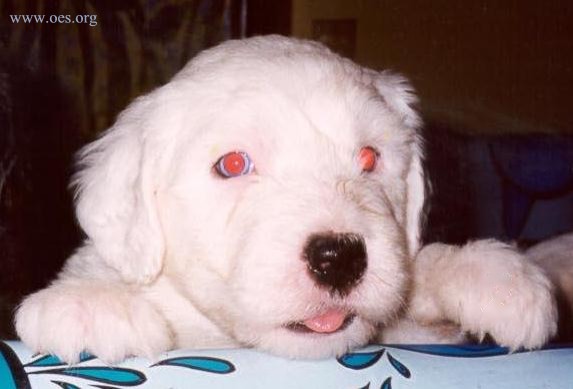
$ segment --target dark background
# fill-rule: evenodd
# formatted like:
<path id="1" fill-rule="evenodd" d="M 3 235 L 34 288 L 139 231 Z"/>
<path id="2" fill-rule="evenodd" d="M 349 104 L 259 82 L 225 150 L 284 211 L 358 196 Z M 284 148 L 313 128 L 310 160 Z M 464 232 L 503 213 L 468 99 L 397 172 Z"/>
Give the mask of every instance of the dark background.
<path id="1" fill-rule="evenodd" d="M 12 338 L 11 315 L 22 296 L 47 284 L 82 237 L 74 219 L 67 183 L 73 167 L 73 152 L 108 127 L 131 99 L 165 82 L 197 52 L 228 38 L 274 33 L 320 40 L 339 52 L 375 69 L 395 69 L 411 79 L 421 97 L 420 108 L 426 124 L 427 168 L 432 187 L 425 241 L 460 243 L 473 238 L 496 237 L 524 246 L 573 229 L 573 111 L 571 107 L 573 87 L 573 3 L 568 0 L 550 1 L 454 1 L 316 0 L 312 1 L 218 0 L 126 0 L 26 1 L 0 0 L 0 338 Z M 97 15 L 97 25 L 67 24 L 11 23 L 10 14 Z"/>

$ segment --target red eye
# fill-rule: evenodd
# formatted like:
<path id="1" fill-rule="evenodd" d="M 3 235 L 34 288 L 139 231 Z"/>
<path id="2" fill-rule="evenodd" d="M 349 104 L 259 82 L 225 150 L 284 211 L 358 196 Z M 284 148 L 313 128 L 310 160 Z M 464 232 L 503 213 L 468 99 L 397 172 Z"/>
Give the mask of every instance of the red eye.
<path id="1" fill-rule="evenodd" d="M 367 172 L 372 172 L 376 167 L 379 157 L 379 153 L 373 147 L 367 146 L 362 148 L 361 147 L 358 157 L 359 163 L 362 171 Z"/>
<path id="2" fill-rule="evenodd" d="M 234 151 L 224 155 L 215 163 L 214 168 L 217 173 L 224 178 L 230 178 L 245 175 L 250 173 L 254 170 L 254 165 L 247 153 L 240 151 Z"/>

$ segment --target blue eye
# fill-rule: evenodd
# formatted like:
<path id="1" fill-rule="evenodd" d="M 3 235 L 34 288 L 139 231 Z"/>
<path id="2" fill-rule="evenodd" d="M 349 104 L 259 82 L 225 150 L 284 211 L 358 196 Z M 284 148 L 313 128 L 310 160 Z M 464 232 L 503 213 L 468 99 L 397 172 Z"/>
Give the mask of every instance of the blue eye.
<path id="1" fill-rule="evenodd" d="M 219 158 L 219 159 L 214 166 L 216 172 L 223 178 L 231 178 L 249 174 L 254 170 L 254 164 L 246 152 L 238 151 L 234 151 L 226 154 Z"/>

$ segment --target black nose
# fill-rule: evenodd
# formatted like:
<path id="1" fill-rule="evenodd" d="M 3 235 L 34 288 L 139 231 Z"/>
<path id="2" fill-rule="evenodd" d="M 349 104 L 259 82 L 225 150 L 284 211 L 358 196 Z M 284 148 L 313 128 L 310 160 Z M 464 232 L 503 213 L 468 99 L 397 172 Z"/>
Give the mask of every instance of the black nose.
<path id="1" fill-rule="evenodd" d="M 367 265 L 367 254 L 364 240 L 360 235 L 348 233 L 342 234 L 327 233 L 312 235 L 307 242 L 304 251 L 304 256 L 308 263 L 309 272 L 311 276 L 319 286 L 330 288 L 334 292 L 345 294 L 354 286 L 358 284 L 366 269 Z"/>

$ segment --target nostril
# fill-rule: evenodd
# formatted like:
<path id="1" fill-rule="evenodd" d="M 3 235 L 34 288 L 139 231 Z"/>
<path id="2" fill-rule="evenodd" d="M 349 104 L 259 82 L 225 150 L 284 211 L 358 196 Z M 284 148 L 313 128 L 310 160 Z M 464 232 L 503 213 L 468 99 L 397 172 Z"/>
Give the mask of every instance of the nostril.
<path id="1" fill-rule="evenodd" d="M 357 234 L 347 233 L 334 234 L 336 233 L 313 234 L 307 242 L 304 249 L 304 255 L 311 276 L 319 286 L 327 287 L 342 294 L 347 293 L 354 285 L 358 284 L 366 269 L 367 265 L 367 256 L 366 247 L 363 237 Z"/>

